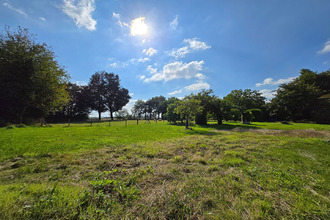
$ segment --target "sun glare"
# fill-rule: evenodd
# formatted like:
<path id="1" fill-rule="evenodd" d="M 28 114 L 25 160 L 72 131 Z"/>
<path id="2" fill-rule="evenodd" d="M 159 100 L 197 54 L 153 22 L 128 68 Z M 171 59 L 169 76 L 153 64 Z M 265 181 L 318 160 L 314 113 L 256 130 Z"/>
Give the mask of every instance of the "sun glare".
<path id="1" fill-rule="evenodd" d="M 131 33 L 129 34 L 133 36 L 140 35 L 145 35 L 148 31 L 148 27 L 144 21 L 145 19 L 145 17 L 140 17 L 138 18 L 137 18 L 131 21 L 131 25 L 130 27 Z"/>

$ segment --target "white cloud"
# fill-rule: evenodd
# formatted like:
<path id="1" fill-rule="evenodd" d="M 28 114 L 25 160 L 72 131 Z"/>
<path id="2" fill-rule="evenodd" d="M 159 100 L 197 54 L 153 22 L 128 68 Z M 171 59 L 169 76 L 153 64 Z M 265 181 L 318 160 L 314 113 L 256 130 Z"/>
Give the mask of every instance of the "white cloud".
<path id="1" fill-rule="evenodd" d="M 140 74 L 139 79 L 143 80 L 147 77 L 145 75 L 141 75 Z"/>
<path id="2" fill-rule="evenodd" d="M 143 49 L 142 53 L 146 54 L 148 56 L 152 56 L 157 53 L 157 50 L 153 48 L 148 48 L 150 49 Z"/>
<path id="3" fill-rule="evenodd" d="M 170 63 L 164 66 L 162 70 L 158 73 L 157 68 L 153 68 L 150 66 L 148 66 L 147 70 L 153 75 L 149 78 L 145 78 L 144 80 L 145 82 L 158 81 L 169 81 L 175 79 L 186 78 L 184 79 L 196 78 L 200 80 L 204 78 L 205 76 L 199 72 L 204 69 L 203 68 L 204 61 L 193 61 L 189 63 L 184 63 L 180 62 L 176 62 Z"/>
<path id="4" fill-rule="evenodd" d="M 278 85 L 290 82 L 296 78 L 298 77 L 290 77 L 286 79 L 280 79 L 276 81 L 275 81 L 271 78 L 267 78 L 261 83 L 257 83 L 256 86 L 259 87 L 265 85 Z"/>
<path id="5" fill-rule="evenodd" d="M 167 94 L 169 95 L 173 95 L 182 93 L 182 89 L 176 91 L 174 91 L 170 93 Z"/>
<path id="6" fill-rule="evenodd" d="M 40 20 L 45 21 L 47 20 L 43 17 L 40 17 Z"/>
<path id="7" fill-rule="evenodd" d="M 318 54 L 322 54 L 329 53 L 330 51 L 330 40 L 328 41 L 324 44 L 324 45 L 323 49 L 317 52 Z"/>
<path id="8" fill-rule="evenodd" d="M 62 11 L 70 17 L 75 21 L 76 26 L 86 28 L 86 29 L 91 31 L 96 30 L 96 26 L 97 22 L 92 17 L 92 13 L 95 9 L 95 1 L 93 0 L 82 0 L 78 2 L 79 1 L 73 0 L 63 0 Z"/>
<path id="9" fill-rule="evenodd" d="M 88 83 L 85 81 L 75 81 L 74 83 L 81 86 L 83 85 L 87 85 Z"/>
<path id="10" fill-rule="evenodd" d="M 184 57 L 192 51 L 186 46 L 181 48 L 180 48 L 176 50 L 174 48 L 172 51 L 168 52 L 169 55 L 176 58 L 182 58 Z"/>
<path id="11" fill-rule="evenodd" d="M 115 62 L 108 64 L 109 67 L 116 68 L 124 68 L 128 66 L 128 64 L 124 62 Z"/>
<path id="12" fill-rule="evenodd" d="M 131 96 L 132 96 L 135 94 L 133 93 L 128 94 Z"/>
<path id="13" fill-rule="evenodd" d="M 205 42 L 199 41 L 195 38 L 191 39 L 184 39 L 184 42 L 189 44 L 189 47 L 193 50 L 205 50 L 211 48 L 211 46 L 207 45 Z"/>
<path id="14" fill-rule="evenodd" d="M 186 56 L 186 55 L 195 51 L 199 51 L 204 50 L 211 48 L 211 46 L 204 42 L 200 41 L 195 38 L 191 38 L 193 39 L 184 39 L 184 43 L 188 45 L 177 49 L 172 49 L 171 51 L 167 52 L 169 56 L 171 56 L 175 58 L 181 58 Z"/>
<path id="15" fill-rule="evenodd" d="M 171 29 L 176 30 L 178 25 L 178 15 L 176 15 L 176 17 L 171 21 L 170 26 Z"/>
<path id="16" fill-rule="evenodd" d="M 274 98 L 274 97 L 276 94 L 276 90 L 264 89 L 259 91 L 259 92 L 263 94 L 261 95 L 265 97 L 265 98 L 270 99 Z"/>
<path id="17" fill-rule="evenodd" d="M 22 15 L 27 16 L 27 14 L 21 9 L 14 8 L 13 6 L 6 2 L 2 4 L 4 5 L 2 6 L 4 6 Z"/>
<path id="18" fill-rule="evenodd" d="M 136 99 L 130 99 L 128 103 L 122 108 L 125 108 L 130 114 L 132 110 L 132 108 L 133 108 L 136 101 L 139 101 Z"/>
<path id="19" fill-rule="evenodd" d="M 210 85 L 208 83 L 204 82 L 198 82 L 200 83 L 196 83 L 185 87 L 185 89 L 189 91 L 193 91 L 205 89 L 209 89 L 210 87 Z"/>
<path id="20" fill-rule="evenodd" d="M 135 64 L 137 62 L 142 63 L 146 63 L 144 62 L 150 61 L 150 59 L 146 57 L 142 58 L 143 57 L 140 58 L 136 59 L 138 58 L 133 58 L 130 60 L 132 64 Z"/>
<path id="21" fill-rule="evenodd" d="M 121 21 L 121 19 L 120 14 L 115 14 L 117 13 L 113 12 L 113 18 L 115 18 L 116 19 L 118 24 L 122 27 L 129 27 L 129 24 L 126 23 Z"/>

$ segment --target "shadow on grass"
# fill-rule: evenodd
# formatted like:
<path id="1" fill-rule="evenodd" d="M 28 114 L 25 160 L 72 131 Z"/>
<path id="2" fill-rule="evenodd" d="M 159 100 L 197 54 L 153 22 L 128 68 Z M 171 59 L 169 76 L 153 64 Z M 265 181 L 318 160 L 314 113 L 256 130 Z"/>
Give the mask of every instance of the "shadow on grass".
<path id="1" fill-rule="evenodd" d="M 206 125 L 200 125 L 197 127 L 206 128 L 212 128 L 216 130 L 232 130 L 236 128 L 249 129 L 260 129 L 259 124 L 258 127 L 252 124 L 249 125 L 245 124 L 220 124 L 222 125 L 214 124 L 208 124 Z"/>
<path id="2" fill-rule="evenodd" d="M 189 134 L 198 134 L 207 135 L 218 134 L 218 133 L 210 131 L 211 130 L 202 130 L 198 128 L 210 128 L 212 129 L 221 131 L 222 130 L 226 130 L 226 131 L 235 129 L 236 128 L 249 130 L 247 129 L 261 129 L 260 126 L 265 126 L 263 125 L 258 125 L 258 126 L 251 124 L 250 125 L 244 124 L 222 124 L 220 125 L 216 124 L 198 125 L 194 125 L 192 124 L 188 126 L 193 129 L 191 130 L 186 130 L 186 133 Z M 184 130 L 184 124 L 179 123 L 177 124 L 170 124 L 173 126 L 179 126 L 183 128 Z"/>

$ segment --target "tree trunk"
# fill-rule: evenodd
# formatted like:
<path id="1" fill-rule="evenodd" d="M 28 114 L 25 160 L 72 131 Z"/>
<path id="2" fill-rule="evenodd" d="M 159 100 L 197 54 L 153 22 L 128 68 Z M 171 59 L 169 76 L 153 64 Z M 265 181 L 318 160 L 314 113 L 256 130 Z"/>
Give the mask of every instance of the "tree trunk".
<path id="1" fill-rule="evenodd" d="M 186 117 L 186 126 L 185 124 L 186 129 L 190 129 L 188 127 L 188 118 L 190 117 Z"/>
<path id="2" fill-rule="evenodd" d="M 241 113 L 241 123 L 245 122 L 244 121 L 243 113 Z"/>
<path id="3" fill-rule="evenodd" d="M 102 112 L 98 111 L 99 119 L 100 122 L 101 120 L 101 113 Z"/>
<path id="4" fill-rule="evenodd" d="M 18 116 L 17 120 L 18 124 L 22 124 L 23 120 L 23 116 L 25 112 L 26 107 L 23 107 L 21 112 L 19 114 L 18 112 L 17 118 Z"/>
<path id="5" fill-rule="evenodd" d="M 112 122 L 114 120 L 113 116 L 113 112 L 110 108 L 110 115 Z"/>

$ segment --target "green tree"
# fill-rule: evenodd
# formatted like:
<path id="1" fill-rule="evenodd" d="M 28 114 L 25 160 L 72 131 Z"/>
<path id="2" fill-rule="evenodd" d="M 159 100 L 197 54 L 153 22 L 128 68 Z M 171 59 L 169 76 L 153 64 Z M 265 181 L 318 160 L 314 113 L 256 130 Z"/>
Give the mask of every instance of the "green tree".
<path id="1" fill-rule="evenodd" d="M 108 73 L 104 72 L 105 90 L 105 95 L 104 93 L 105 100 L 105 104 L 110 113 L 111 120 L 113 120 L 113 112 L 117 112 L 123 108 L 129 101 L 130 97 L 129 95 L 129 91 L 125 88 L 121 88 L 120 83 L 119 76 L 112 73 Z"/>
<path id="2" fill-rule="evenodd" d="M 102 71 L 101 72 L 97 72 L 92 75 L 89 82 L 88 86 L 90 93 L 90 106 L 92 110 L 97 110 L 98 114 L 99 121 L 101 121 L 101 114 L 107 110 L 106 103 L 106 96 L 105 98 L 106 90 L 106 83 L 104 79 L 104 75 L 105 73 L 106 72 Z"/>
<path id="3" fill-rule="evenodd" d="M 179 102 L 177 108 L 176 106 L 175 111 L 178 115 L 179 113 L 183 119 L 184 117 L 186 121 L 185 124 L 185 128 L 188 129 L 189 129 L 189 120 L 191 117 L 196 115 L 202 111 L 202 107 L 200 105 L 200 101 L 194 98 L 194 95 L 189 95 L 191 96 L 186 96 L 181 100 Z"/>
<path id="4" fill-rule="evenodd" d="M 247 110 L 252 109 L 260 109 L 264 108 L 265 104 L 265 99 L 261 94 L 261 93 L 255 90 L 247 89 L 243 90 L 239 89 L 240 90 L 232 90 L 231 93 L 224 97 L 224 100 L 229 103 L 232 107 L 238 109 L 240 113 L 241 117 L 241 121 L 242 123 L 245 121 L 244 114 Z"/>
<path id="5" fill-rule="evenodd" d="M 133 115 L 134 115 L 140 119 L 142 114 L 146 113 L 145 112 L 145 103 L 146 105 L 145 101 L 141 100 L 137 100 L 134 105 L 132 109 L 132 111 Z"/>
<path id="6" fill-rule="evenodd" d="M 63 122 L 69 120 L 67 119 L 74 120 L 83 120 L 88 119 L 88 116 L 91 111 L 90 107 L 89 106 L 89 93 L 88 86 L 82 85 L 83 86 L 72 83 L 69 83 L 67 89 L 69 93 L 69 101 L 67 105 L 62 108 L 64 109 L 54 111 L 47 117 L 47 121 L 58 122 Z"/>
<path id="7" fill-rule="evenodd" d="M 280 85 L 278 89 L 275 98 L 271 100 L 271 106 L 272 116 L 280 120 L 312 120 L 316 121 L 320 123 L 330 123 L 330 109 L 329 102 L 321 98 L 322 96 L 330 93 L 330 70 L 326 71 L 319 74 L 308 69 L 302 69 L 300 72 L 301 75 L 290 83 Z"/>
<path id="8" fill-rule="evenodd" d="M 207 124 L 207 115 L 209 114 L 213 116 L 217 121 L 218 124 L 222 124 L 222 111 L 221 106 L 222 100 L 214 95 L 212 95 L 213 91 L 211 90 L 202 90 L 201 92 L 197 93 L 194 97 L 195 99 L 200 101 L 201 111 L 197 114 L 195 118 L 196 124 L 203 125 Z"/>
<path id="9" fill-rule="evenodd" d="M 157 118 L 159 119 L 160 118 L 160 114 L 162 114 L 162 118 L 163 118 L 163 114 L 167 113 L 166 112 L 167 106 L 166 98 L 163 96 L 155 96 L 157 97 L 152 97 L 149 101 L 148 99 L 148 103 L 153 112 L 157 114 Z"/>
<path id="10" fill-rule="evenodd" d="M 63 67 L 60 66 L 56 60 L 54 54 L 51 50 L 45 43 L 41 44 L 36 42 L 36 37 L 27 30 L 19 27 L 14 32 L 7 26 L 4 32 L 0 37 L 0 107 L 1 105 L 0 116 L 1 120 L 22 123 L 24 117 L 30 117 L 34 118 L 47 116 L 52 110 L 59 109 L 68 102 L 68 94 L 66 87 L 69 77 Z"/>
<path id="11" fill-rule="evenodd" d="M 167 103 L 166 118 L 168 121 L 174 123 L 175 125 L 177 121 L 180 120 L 181 120 L 180 114 L 176 113 L 176 111 L 175 110 L 178 105 L 180 100 L 178 98 L 174 97 L 170 97 L 169 99 L 168 97 Z"/>

